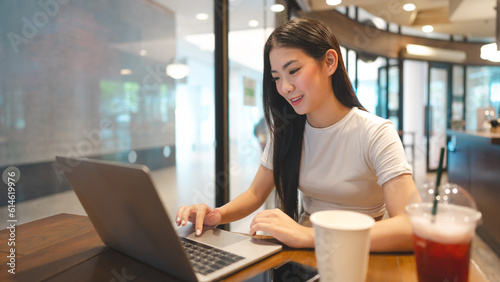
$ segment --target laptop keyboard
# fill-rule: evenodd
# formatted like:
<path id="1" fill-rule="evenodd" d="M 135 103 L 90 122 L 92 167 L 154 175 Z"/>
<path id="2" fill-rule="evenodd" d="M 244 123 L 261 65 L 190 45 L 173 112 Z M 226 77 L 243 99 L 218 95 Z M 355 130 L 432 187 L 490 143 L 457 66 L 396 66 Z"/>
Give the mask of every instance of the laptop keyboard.
<path id="1" fill-rule="evenodd" d="M 183 246 L 192 264 L 195 271 L 204 275 L 209 274 L 224 267 L 243 259 L 243 257 L 206 245 L 181 237 L 180 238 Z"/>

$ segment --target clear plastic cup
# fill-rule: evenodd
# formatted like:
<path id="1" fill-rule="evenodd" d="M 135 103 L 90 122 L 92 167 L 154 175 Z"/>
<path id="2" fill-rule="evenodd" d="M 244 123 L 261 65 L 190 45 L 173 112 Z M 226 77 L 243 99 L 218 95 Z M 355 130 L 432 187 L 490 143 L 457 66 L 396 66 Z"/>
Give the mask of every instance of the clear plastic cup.
<path id="1" fill-rule="evenodd" d="M 481 218 L 481 214 L 477 209 L 475 201 L 467 191 L 455 184 L 448 183 L 440 186 L 438 196 L 435 197 L 435 185 L 427 184 L 411 197 L 406 209 L 411 221 L 413 232 L 414 253 L 416 258 L 418 278 L 420 282 L 427 281 L 468 281 L 468 277 L 471 242 L 475 234 L 475 229 Z M 436 213 L 433 214 L 434 202 L 436 198 Z"/>

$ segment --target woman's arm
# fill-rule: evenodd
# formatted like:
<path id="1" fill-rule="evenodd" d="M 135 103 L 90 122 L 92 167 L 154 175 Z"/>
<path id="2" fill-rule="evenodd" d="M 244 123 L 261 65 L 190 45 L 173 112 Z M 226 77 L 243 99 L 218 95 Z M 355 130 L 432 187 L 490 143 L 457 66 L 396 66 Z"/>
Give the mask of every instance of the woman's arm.
<path id="1" fill-rule="evenodd" d="M 252 183 L 248 189 L 237 197 L 220 208 L 222 218 L 221 223 L 226 223 L 235 221 L 244 218 L 259 208 L 266 200 L 274 188 L 274 180 L 273 171 L 260 165 Z"/>
<path id="2" fill-rule="evenodd" d="M 411 195 L 416 189 L 411 175 L 401 175 L 386 182 L 383 186 L 388 213 L 391 218 L 379 221 L 375 223 L 370 232 L 371 242 L 370 252 L 392 252 L 413 251 L 412 238 L 412 231 L 409 219 L 405 212 L 405 207 Z M 274 210 L 267 210 L 259 212 L 252 222 L 250 234 L 254 234 L 258 231 L 265 231 L 283 243 L 294 248 L 314 248 L 314 229 L 306 227 L 300 225 L 280 210 L 276 209 Z"/>
<path id="3" fill-rule="evenodd" d="M 386 182 L 383 186 L 386 207 L 390 218 L 376 222 L 370 233 L 371 237 L 371 252 L 402 251 L 413 251 L 412 234 L 412 229 L 409 218 L 405 212 L 405 208 L 411 195 L 417 190 L 411 175 L 405 174 L 396 177 Z"/>
<path id="4" fill-rule="evenodd" d="M 189 221 L 195 223 L 195 227 L 197 231 L 197 235 L 201 234 L 203 225 L 215 226 L 222 223 L 226 223 L 238 220 L 248 215 L 260 207 L 265 201 L 274 188 L 274 184 L 273 171 L 268 169 L 261 165 L 258 170 L 250 187 L 243 193 L 236 198 L 220 208 L 212 209 L 205 204 L 197 204 L 189 206 L 181 206 L 178 211 L 176 221 L 177 225 L 185 225 Z"/>

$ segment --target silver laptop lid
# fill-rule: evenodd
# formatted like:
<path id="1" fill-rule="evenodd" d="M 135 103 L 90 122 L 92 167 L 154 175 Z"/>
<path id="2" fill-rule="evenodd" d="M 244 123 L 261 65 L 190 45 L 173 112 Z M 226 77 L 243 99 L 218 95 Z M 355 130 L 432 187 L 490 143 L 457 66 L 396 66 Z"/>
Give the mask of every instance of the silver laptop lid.
<path id="1" fill-rule="evenodd" d="M 184 251 L 174 228 L 158 195 L 150 176 L 149 170 L 146 166 L 126 164 L 96 160 L 56 157 L 59 166 L 67 178 L 99 235 L 102 241 L 108 246 L 114 249 L 181 279 L 187 281 L 197 281 L 196 276 Z"/>

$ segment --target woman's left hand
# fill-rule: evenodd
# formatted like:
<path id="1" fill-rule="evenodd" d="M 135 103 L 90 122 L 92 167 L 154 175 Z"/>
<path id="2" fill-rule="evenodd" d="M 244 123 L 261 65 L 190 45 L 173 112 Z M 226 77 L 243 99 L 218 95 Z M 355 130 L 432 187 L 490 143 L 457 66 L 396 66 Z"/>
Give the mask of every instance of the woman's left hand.
<path id="1" fill-rule="evenodd" d="M 313 228 L 306 227 L 299 224 L 278 208 L 272 210 L 265 210 L 258 213 L 253 220 L 250 227 L 250 234 L 255 235 L 257 231 L 261 231 L 266 232 L 281 242 L 292 248 L 314 248 L 314 233 Z"/>

